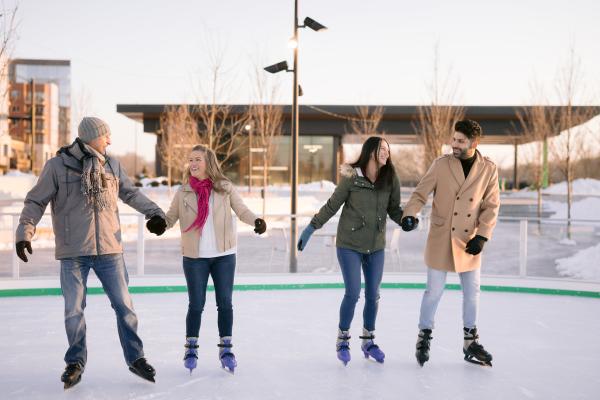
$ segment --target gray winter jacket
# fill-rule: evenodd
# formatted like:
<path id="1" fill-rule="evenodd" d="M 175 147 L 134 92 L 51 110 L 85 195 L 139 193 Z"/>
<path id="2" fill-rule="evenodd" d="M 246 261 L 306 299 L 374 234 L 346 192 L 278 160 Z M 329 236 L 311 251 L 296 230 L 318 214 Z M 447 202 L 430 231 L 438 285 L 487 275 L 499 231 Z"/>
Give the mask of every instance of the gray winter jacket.
<path id="1" fill-rule="evenodd" d="M 115 197 L 113 205 L 100 210 L 92 204 L 88 203 L 81 190 L 82 162 L 63 148 L 51 159 L 47 161 L 36 184 L 27 194 L 16 233 L 16 241 L 31 241 L 37 226 L 47 206 L 50 202 L 53 228 L 55 236 L 55 259 L 61 259 L 82 256 L 122 253 L 120 221 Z M 107 156 L 107 161 L 104 167 L 109 190 L 127 204 L 149 218 L 156 215 L 165 216 L 162 210 L 135 187 L 118 161 Z M 67 149 L 74 149 L 72 144 Z"/>

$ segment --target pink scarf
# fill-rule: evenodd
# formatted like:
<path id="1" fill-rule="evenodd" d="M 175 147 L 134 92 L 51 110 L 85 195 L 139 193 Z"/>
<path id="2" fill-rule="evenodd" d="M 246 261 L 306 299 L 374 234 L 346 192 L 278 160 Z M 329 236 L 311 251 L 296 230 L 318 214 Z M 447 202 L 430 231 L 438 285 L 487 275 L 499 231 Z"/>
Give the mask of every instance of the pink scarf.
<path id="1" fill-rule="evenodd" d="M 183 232 L 187 232 L 194 228 L 199 229 L 201 233 L 209 213 L 209 201 L 211 192 L 213 187 L 213 183 L 209 178 L 201 180 L 191 176 L 189 181 L 191 188 L 197 193 L 197 204 L 198 212 L 195 221 Z"/>

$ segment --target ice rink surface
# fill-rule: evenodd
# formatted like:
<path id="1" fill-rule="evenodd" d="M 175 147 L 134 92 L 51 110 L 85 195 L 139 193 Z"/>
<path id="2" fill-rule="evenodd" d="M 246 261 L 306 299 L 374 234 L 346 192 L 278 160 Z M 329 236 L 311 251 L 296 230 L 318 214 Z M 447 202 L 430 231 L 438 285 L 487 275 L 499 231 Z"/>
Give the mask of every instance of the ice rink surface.
<path id="1" fill-rule="evenodd" d="M 146 357 L 157 370 L 156 384 L 147 383 L 129 372 L 123 360 L 113 312 L 105 295 L 89 295 L 86 312 L 88 332 L 88 362 L 81 383 L 65 392 L 59 379 L 64 367 L 63 356 L 67 344 L 63 326 L 63 299 L 59 296 L 0 298 L 0 319 L 2 326 L 0 345 L 0 399 L 341 399 L 600 399 L 600 299 L 578 297 L 496 292 L 482 292 L 479 323 L 481 342 L 494 356 L 492 369 L 465 363 L 462 353 L 461 293 L 455 290 L 447 290 L 439 307 L 429 363 L 420 369 L 414 358 L 418 313 L 422 289 L 382 289 L 376 340 L 386 354 L 385 364 L 381 365 L 361 357 L 359 336 L 362 323 L 362 299 L 358 304 L 351 332 L 352 361 L 346 368 L 336 359 L 335 342 L 339 304 L 343 295 L 342 289 L 315 289 L 307 290 L 235 291 L 234 296 L 234 352 L 239 361 L 235 376 L 221 370 L 217 357 L 216 310 L 213 291 L 208 294 L 200 337 L 199 366 L 191 375 L 183 368 L 184 332 L 187 297 L 186 293 L 134 294 L 134 302 L 140 322 L 139 332 L 145 344 Z"/>

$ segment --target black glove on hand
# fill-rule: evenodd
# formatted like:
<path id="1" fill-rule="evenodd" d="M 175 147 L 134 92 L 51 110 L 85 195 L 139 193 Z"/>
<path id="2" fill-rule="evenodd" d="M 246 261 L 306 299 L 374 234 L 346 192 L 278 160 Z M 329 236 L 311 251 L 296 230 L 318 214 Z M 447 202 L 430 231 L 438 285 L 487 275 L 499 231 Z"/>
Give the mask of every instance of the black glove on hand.
<path id="1" fill-rule="evenodd" d="M 468 254 L 477 255 L 482 251 L 484 245 L 487 240 L 484 236 L 477 235 L 471 239 L 467 244 L 465 249 Z"/>
<path id="2" fill-rule="evenodd" d="M 162 235 L 165 231 L 167 226 L 165 219 L 158 215 L 155 215 L 147 221 L 146 226 L 148 230 L 152 233 L 156 234 L 158 236 Z"/>
<path id="3" fill-rule="evenodd" d="M 258 217 L 255 221 L 255 227 L 254 232 L 260 235 L 261 234 L 262 234 L 266 231 L 267 227 L 266 223 L 263 219 L 259 218 Z"/>
<path id="4" fill-rule="evenodd" d="M 31 243 L 30 241 L 20 241 L 16 243 L 16 252 L 19 258 L 25 262 L 28 262 L 28 259 L 26 255 L 25 250 L 26 249 L 28 250 L 29 254 L 32 254 L 32 250 Z"/>
<path id="5" fill-rule="evenodd" d="M 406 216 L 408 217 L 403 217 L 401 221 L 401 226 L 402 230 L 406 232 L 411 231 L 417 228 L 419 221 L 419 219 L 411 216 Z"/>

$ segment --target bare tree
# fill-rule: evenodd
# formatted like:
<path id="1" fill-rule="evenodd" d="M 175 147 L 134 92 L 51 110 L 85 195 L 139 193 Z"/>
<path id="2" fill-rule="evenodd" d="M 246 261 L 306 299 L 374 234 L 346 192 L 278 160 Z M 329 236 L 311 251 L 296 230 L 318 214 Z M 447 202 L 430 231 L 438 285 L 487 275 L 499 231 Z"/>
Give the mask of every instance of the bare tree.
<path id="1" fill-rule="evenodd" d="M 229 168 L 238 149 L 243 146 L 246 140 L 244 129 L 249 120 L 249 114 L 247 109 L 239 108 L 227 103 L 227 94 L 233 91 L 233 81 L 224 78 L 227 74 L 224 61 L 224 54 L 223 47 L 219 45 L 213 45 L 209 43 L 207 53 L 208 59 L 209 77 L 208 90 L 199 84 L 198 105 L 194 107 L 193 112 L 199 123 L 199 140 L 214 151 L 225 170 Z"/>
<path id="2" fill-rule="evenodd" d="M 425 106 L 419 106 L 417 112 L 418 112 L 417 123 L 412 125 L 420 142 L 423 146 L 423 160 L 426 169 L 437 157 L 441 155 L 443 145 L 448 143 L 454 131 L 454 123 L 464 117 L 464 107 L 455 105 L 457 93 L 458 79 L 453 79 L 450 71 L 447 72 L 445 77 L 441 77 L 440 67 L 439 44 L 435 44 L 434 55 L 433 75 L 432 82 L 428 85 L 430 100 L 430 104 Z"/>
<path id="3" fill-rule="evenodd" d="M 591 119 L 596 111 L 594 107 L 586 106 L 575 106 L 576 100 L 585 104 L 583 91 L 584 85 L 582 79 L 581 63 L 574 50 L 574 46 L 571 46 L 568 59 L 564 66 L 560 69 L 556 87 L 556 91 L 561 105 L 557 114 L 558 125 L 561 135 L 553 140 L 552 151 L 557 167 L 564 177 L 567 185 L 567 236 L 571 238 L 571 219 L 572 197 L 573 193 L 572 184 L 574 177 L 574 162 L 580 153 L 585 144 L 580 131 L 577 135 L 573 128 Z"/>
<path id="4" fill-rule="evenodd" d="M 160 118 L 159 143 L 159 151 L 162 161 L 167 167 L 167 177 L 170 188 L 175 178 L 181 180 L 186 166 L 181 160 L 186 160 L 190 150 L 198 141 L 198 129 L 196 120 L 190 112 L 190 108 L 189 105 L 167 106 Z"/>
<path id="5" fill-rule="evenodd" d="M 556 108 L 546 106 L 545 96 L 542 94 L 538 84 L 534 84 L 532 91 L 533 93 L 534 105 L 517 110 L 517 117 L 519 121 L 522 142 L 528 143 L 527 150 L 523 155 L 525 159 L 531 166 L 533 185 L 537 193 L 537 216 L 541 219 L 542 211 L 542 190 L 547 183 L 548 177 L 548 162 L 547 157 L 548 139 L 555 134 L 557 130 L 556 123 Z"/>
<path id="6" fill-rule="evenodd" d="M 275 104 L 278 95 L 279 85 L 270 85 L 264 73 L 261 68 L 255 66 L 255 92 L 256 102 L 252 104 L 249 109 L 249 132 L 253 138 L 248 146 L 252 152 L 252 145 L 257 145 L 261 149 L 262 159 L 262 167 L 263 205 L 262 209 L 263 219 L 266 212 L 266 202 L 269 172 L 273 157 L 277 147 L 277 142 L 276 138 L 281 135 L 282 131 L 283 115 L 283 106 Z M 250 178 L 252 174 L 252 168 L 249 169 Z"/>
<path id="7" fill-rule="evenodd" d="M 364 140 L 370 136 L 379 135 L 385 135 L 385 132 L 379 130 L 379 125 L 384 115 L 384 110 L 383 106 L 378 106 L 372 107 L 365 105 L 356 107 L 356 113 L 358 117 L 350 119 L 350 134 L 356 135 L 360 143 L 364 142 Z"/>
<path id="8" fill-rule="evenodd" d="M 17 22 L 16 18 L 18 9 L 18 4 L 11 9 L 6 9 L 3 1 L 1 4 L 0 17 L 0 82 L 2 82 L 0 97 L 0 102 L 4 102 L 7 100 L 8 86 L 8 68 L 17 36 Z"/>

